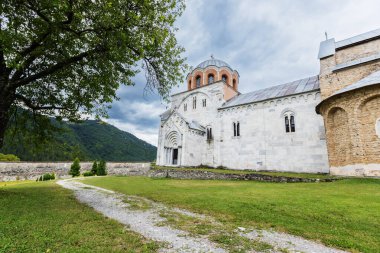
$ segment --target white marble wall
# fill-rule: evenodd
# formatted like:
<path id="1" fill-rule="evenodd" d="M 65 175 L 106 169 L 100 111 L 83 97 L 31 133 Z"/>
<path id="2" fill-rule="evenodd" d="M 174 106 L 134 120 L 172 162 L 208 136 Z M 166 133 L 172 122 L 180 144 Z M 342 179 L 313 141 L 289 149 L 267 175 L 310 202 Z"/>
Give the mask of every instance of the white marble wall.
<path id="1" fill-rule="evenodd" d="M 163 160 L 165 149 L 165 136 L 172 131 L 177 131 L 181 138 L 181 142 L 177 145 L 181 147 L 181 166 L 191 166 L 206 165 L 215 167 L 224 166 L 233 169 L 273 170 L 282 171 L 305 172 L 329 172 L 328 166 L 327 151 L 324 126 L 322 117 L 315 112 L 315 107 L 320 101 L 320 95 L 317 91 L 241 106 L 218 110 L 225 101 L 223 97 L 223 84 L 219 83 L 188 92 L 182 93 L 173 97 L 172 107 L 176 112 L 167 121 L 162 123 L 159 135 L 159 139 L 157 163 L 161 165 L 170 165 Z M 295 116 L 296 132 L 286 134 L 283 114 L 288 111 L 292 111 Z M 206 133 L 192 129 L 185 123 L 194 120 L 206 127 L 212 127 L 213 140 L 207 141 Z M 234 137 L 232 124 L 238 120 L 240 124 L 240 137 Z M 193 110 L 192 103 L 193 96 L 197 96 L 197 108 Z M 202 102 L 203 98 L 207 99 L 207 106 L 202 108 Z M 187 102 L 187 112 L 182 106 Z"/>

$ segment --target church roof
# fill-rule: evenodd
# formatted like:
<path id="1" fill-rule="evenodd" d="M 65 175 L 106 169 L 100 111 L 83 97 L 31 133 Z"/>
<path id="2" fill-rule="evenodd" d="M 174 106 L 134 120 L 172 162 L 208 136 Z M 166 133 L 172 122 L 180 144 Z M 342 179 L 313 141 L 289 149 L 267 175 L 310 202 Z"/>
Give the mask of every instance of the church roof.
<path id="1" fill-rule="evenodd" d="M 275 98 L 288 96 L 296 94 L 303 93 L 315 90 L 319 90 L 319 76 L 313 76 L 311 77 L 302 79 L 287 83 L 267 88 L 254 91 L 249 93 L 237 95 L 230 100 L 223 104 L 222 109 L 230 107 L 262 101 Z"/>
<path id="2" fill-rule="evenodd" d="M 198 64 L 196 68 L 201 68 L 203 69 L 209 66 L 223 67 L 227 67 L 231 69 L 232 69 L 230 65 L 227 63 L 221 60 L 213 58 L 211 58 Z"/>
<path id="3" fill-rule="evenodd" d="M 373 85 L 378 84 L 380 84 L 380 71 L 377 71 L 358 81 L 339 90 L 332 94 L 332 96 L 334 96 L 340 94 L 357 89 L 364 87 Z"/>

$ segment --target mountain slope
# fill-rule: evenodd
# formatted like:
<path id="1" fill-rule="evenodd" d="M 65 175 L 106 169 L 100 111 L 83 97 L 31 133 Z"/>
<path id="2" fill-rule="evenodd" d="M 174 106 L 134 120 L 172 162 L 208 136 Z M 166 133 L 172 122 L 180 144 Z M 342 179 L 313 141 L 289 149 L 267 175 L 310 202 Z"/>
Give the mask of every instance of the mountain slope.
<path id="1" fill-rule="evenodd" d="M 23 135 L 19 135 L 14 137 L 8 136 L 6 138 L 4 147 L 0 150 L 0 152 L 15 154 L 23 160 L 32 161 L 60 161 L 71 160 L 78 156 L 82 160 L 98 160 L 103 159 L 107 161 L 153 161 L 156 156 L 156 147 L 151 145 L 129 133 L 121 130 L 109 124 L 103 122 L 92 120 L 88 120 L 81 123 L 69 123 L 63 122 L 60 127 L 63 131 L 57 132 L 53 139 L 36 147 Z"/>

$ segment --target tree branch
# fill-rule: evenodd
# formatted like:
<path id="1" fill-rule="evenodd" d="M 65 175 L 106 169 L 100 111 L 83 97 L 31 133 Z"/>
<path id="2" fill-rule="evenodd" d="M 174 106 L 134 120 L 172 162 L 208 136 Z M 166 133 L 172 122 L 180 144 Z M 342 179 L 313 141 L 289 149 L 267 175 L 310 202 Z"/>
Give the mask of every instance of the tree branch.
<path id="1" fill-rule="evenodd" d="M 33 110 L 55 110 L 53 109 L 60 110 L 69 110 L 68 108 L 55 106 L 55 105 L 46 106 L 42 106 L 36 105 L 30 100 L 20 94 L 15 94 L 15 99 L 21 102 L 22 102 L 28 107 Z"/>
<path id="2" fill-rule="evenodd" d="M 105 52 L 107 48 L 103 47 L 96 47 L 98 48 L 84 52 L 72 57 L 68 58 L 49 67 L 36 74 L 32 75 L 20 80 L 13 83 L 13 84 L 16 88 L 37 80 L 52 74 L 72 64 L 76 63 L 93 54 L 94 53 L 98 53 Z"/>

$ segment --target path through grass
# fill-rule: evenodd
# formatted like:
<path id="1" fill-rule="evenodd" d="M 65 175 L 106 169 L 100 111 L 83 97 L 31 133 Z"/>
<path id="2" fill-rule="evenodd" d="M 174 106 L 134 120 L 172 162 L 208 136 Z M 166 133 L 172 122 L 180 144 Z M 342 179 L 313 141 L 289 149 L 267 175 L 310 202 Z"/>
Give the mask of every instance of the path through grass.
<path id="1" fill-rule="evenodd" d="M 371 252 L 380 252 L 380 180 L 372 179 L 346 179 L 330 183 L 296 183 L 290 184 L 278 183 L 227 181 L 155 179 L 143 177 L 95 177 L 84 180 L 83 182 L 132 195 L 141 196 L 170 205 L 213 216 L 219 221 L 227 225 L 238 227 L 272 228 L 318 241 L 330 246 L 354 251 Z"/>

